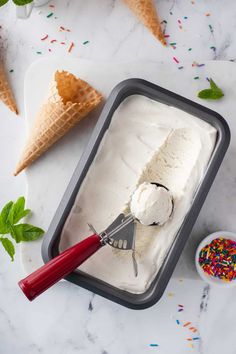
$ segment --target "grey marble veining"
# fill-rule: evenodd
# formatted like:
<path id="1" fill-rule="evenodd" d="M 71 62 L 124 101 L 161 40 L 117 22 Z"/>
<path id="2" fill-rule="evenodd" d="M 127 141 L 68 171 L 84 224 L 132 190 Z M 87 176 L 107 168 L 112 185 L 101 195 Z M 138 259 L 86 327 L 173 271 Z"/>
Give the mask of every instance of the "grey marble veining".
<path id="1" fill-rule="evenodd" d="M 234 319 L 236 314 L 235 297 L 235 290 L 226 291 L 218 288 L 212 288 L 197 280 L 181 278 L 181 274 L 170 282 L 159 304 L 145 311 L 134 311 L 123 308 L 85 290 L 64 282 L 57 285 L 33 303 L 28 302 L 15 284 L 23 275 L 18 252 L 15 262 L 11 263 L 0 247 L 0 354 L 75 354 L 143 354 L 153 352 L 183 354 L 191 352 L 202 354 L 236 353 L 236 347 L 234 339 L 236 327 Z M 46 6 L 41 9 L 35 9 L 29 19 L 24 21 L 15 19 L 13 4 L 0 8 L 0 33 L 7 69 L 14 69 L 10 77 L 21 113 L 20 117 L 16 117 L 1 105 L 0 156 L 1 167 L 0 176 L 1 187 L 0 196 L 0 205 L 25 193 L 25 179 L 23 174 L 16 178 L 12 175 L 24 138 L 24 112 L 23 81 L 26 70 L 30 64 L 41 56 L 71 56 L 106 61 L 124 61 L 138 59 L 149 59 L 171 64 L 175 55 L 181 63 L 196 61 L 215 60 L 235 60 L 236 46 L 235 38 L 236 22 L 236 2 L 229 0 L 201 1 L 195 0 L 195 4 L 185 0 L 161 0 L 157 2 L 161 18 L 167 21 L 166 34 L 170 35 L 169 41 L 177 43 L 175 51 L 172 47 L 163 48 L 133 16 L 120 0 L 99 0 L 89 0 L 59 1 L 52 2 L 56 7 L 52 10 Z M 230 229 L 236 232 L 235 217 L 235 188 L 229 192 L 225 191 L 225 184 L 236 185 L 233 167 L 235 159 L 235 149 L 231 149 L 224 163 L 225 168 L 221 169 L 193 232 L 194 237 L 185 248 L 191 258 L 200 234 L 214 231 L 216 227 Z M 215 209 L 221 202 L 220 196 L 216 192 L 223 189 L 228 202 L 221 205 L 223 218 L 219 219 L 213 207 L 208 220 L 204 219 L 205 210 L 215 203 Z M 182 325 L 189 321 L 199 330 L 200 341 L 194 341 L 194 348 L 190 348 L 187 339 L 192 333 Z M 56 38 L 66 42 L 65 46 L 39 40 L 46 34 L 50 34 L 50 39 Z M 66 53 L 71 40 L 75 42 L 75 46 L 71 54 Z M 61 25 L 72 30 L 67 33 L 60 33 L 58 29 Z M 178 304 L 184 304 L 184 311 L 178 313 Z M 228 97 L 235 103 L 235 96 L 228 91 Z M 178 19 L 182 21 L 183 29 L 179 30 Z M 52 11 L 56 14 L 51 18 L 45 17 Z M 159 347 L 149 347 L 150 343 L 158 343 Z M 228 115 L 234 115 L 233 104 Z M 176 325 L 176 319 L 180 320 L 181 325 Z M 81 44 L 88 39 L 89 45 Z M 213 32 L 208 28 L 212 26 Z"/>

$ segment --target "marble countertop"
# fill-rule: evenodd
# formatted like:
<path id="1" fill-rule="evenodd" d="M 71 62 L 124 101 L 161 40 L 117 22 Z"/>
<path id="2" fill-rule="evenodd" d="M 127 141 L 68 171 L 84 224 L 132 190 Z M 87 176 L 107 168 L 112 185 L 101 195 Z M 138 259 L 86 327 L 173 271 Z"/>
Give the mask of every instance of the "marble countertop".
<path id="1" fill-rule="evenodd" d="M 49 354 L 129 354 L 134 353 L 141 354 L 153 352 L 182 354 L 192 352 L 203 354 L 218 354 L 224 350 L 227 354 L 236 354 L 236 346 L 234 342 L 236 306 L 233 305 L 235 290 L 225 290 L 210 287 L 199 280 L 183 279 L 171 279 L 167 288 L 160 302 L 152 308 L 142 311 L 135 311 L 124 308 L 66 282 L 58 284 L 44 295 L 32 303 L 28 302 L 15 284 L 23 276 L 18 253 L 13 264 L 0 247 L 0 334 L 0 353 L 33 354 L 40 353 Z M 25 193 L 25 178 L 23 174 L 15 179 L 12 174 L 25 135 L 23 84 L 25 72 L 30 64 L 41 56 L 69 56 L 104 61 L 125 61 L 135 59 L 150 59 L 172 64 L 174 55 L 181 64 L 187 61 L 218 60 L 235 60 L 236 46 L 233 35 L 235 29 L 236 3 L 229 0 L 202 1 L 164 0 L 157 1 L 161 18 L 167 22 L 166 33 L 170 35 L 169 42 L 176 42 L 176 50 L 171 47 L 163 48 L 133 16 L 120 0 L 99 0 L 86 0 L 52 1 L 43 8 L 35 8 L 29 20 L 19 20 L 15 18 L 14 8 L 11 3 L 0 10 L 0 36 L 7 69 L 14 72 L 9 73 L 21 115 L 17 118 L 1 104 L 0 157 L 1 164 L 0 179 L 1 186 L 0 197 L 0 205 Z M 199 330 L 193 334 L 199 339 L 189 342 L 187 338 L 192 338 L 191 325 Z M 178 313 L 178 304 L 184 305 L 184 310 Z M 75 43 L 72 51 L 67 53 L 71 42 Z M 192 322 L 188 327 L 182 327 L 185 322 Z M 60 26 L 71 31 L 60 30 Z M 182 29 L 178 28 L 180 18 Z M 42 42 L 45 35 L 50 36 Z"/>

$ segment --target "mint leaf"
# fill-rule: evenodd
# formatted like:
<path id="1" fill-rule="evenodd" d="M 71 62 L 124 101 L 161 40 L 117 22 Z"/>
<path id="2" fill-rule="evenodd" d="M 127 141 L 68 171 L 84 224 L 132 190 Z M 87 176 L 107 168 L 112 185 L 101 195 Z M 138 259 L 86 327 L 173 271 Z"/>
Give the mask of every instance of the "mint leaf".
<path id="1" fill-rule="evenodd" d="M 7 0 L 0 0 L 0 6 L 6 5 L 5 4 L 9 1 Z"/>
<path id="2" fill-rule="evenodd" d="M 0 238 L 0 240 L 4 248 L 11 258 L 11 262 L 12 261 L 14 260 L 15 250 L 13 243 L 7 238 Z"/>
<path id="3" fill-rule="evenodd" d="M 224 96 L 223 92 L 222 92 L 218 90 L 207 89 L 203 90 L 198 93 L 198 97 L 204 99 L 219 99 Z"/>
<path id="4" fill-rule="evenodd" d="M 4 223 L 2 217 L 0 213 L 0 234 L 8 234 L 10 232 L 10 228 L 9 224 Z"/>
<path id="5" fill-rule="evenodd" d="M 20 197 L 13 205 L 10 211 L 9 216 L 9 221 L 13 224 L 15 224 L 20 221 L 23 217 L 27 216 L 30 212 L 30 209 L 25 209 L 25 199 L 24 197 Z"/>
<path id="6" fill-rule="evenodd" d="M 14 3 L 19 6 L 22 6 L 27 4 L 33 2 L 33 0 L 13 0 Z"/>
<path id="7" fill-rule="evenodd" d="M 211 88 L 202 90 L 198 93 L 198 97 L 202 99 L 211 99 L 216 100 L 222 98 L 224 95 L 223 91 L 219 88 L 213 80 L 214 79 L 210 79 L 210 87 Z"/>
<path id="8" fill-rule="evenodd" d="M 1 217 L 1 221 L 4 225 L 8 225 L 9 223 L 9 215 L 12 207 L 14 203 L 12 202 L 14 201 L 11 201 L 7 203 L 3 208 L 0 215 Z"/>
<path id="9" fill-rule="evenodd" d="M 210 86 L 212 90 L 220 90 L 221 92 L 221 90 L 216 84 L 213 80 L 213 79 L 210 78 Z"/>
<path id="10" fill-rule="evenodd" d="M 44 232 L 42 229 L 29 224 L 19 224 L 14 226 L 13 226 L 11 231 L 11 235 L 15 240 L 18 243 L 22 241 L 31 241 L 39 239 L 44 233 Z"/>

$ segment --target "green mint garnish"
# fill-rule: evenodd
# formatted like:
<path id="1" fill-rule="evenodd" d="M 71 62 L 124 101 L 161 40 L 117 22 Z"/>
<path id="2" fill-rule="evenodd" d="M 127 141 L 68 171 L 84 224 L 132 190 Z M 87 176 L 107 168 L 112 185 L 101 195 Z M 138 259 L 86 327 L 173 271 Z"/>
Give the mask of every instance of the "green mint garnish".
<path id="1" fill-rule="evenodd" d="M 42 229 L 26 223 L 18 223 L 19 221 L 30 213 L 30 209 L 25 209 L 25 197 L 20 197 L 15 203 L 12 201 L 8 202 L 3 208 L 0 214 L 0 241 L 2 245 L 13 261 L 14 259 L 15 250 L 14 245 L 11 240 L 3 235 L 10 235 L 15 241 L 17 243 L 24 241 L 31 241 L 36 240 L 41 237 L 45 233 Z"/>
<path id="2" fill-rule="evenodd" d="M 210 87 L 211 88 L 202 90 L 198 93 L 198 97 L 202 99 L 211 99 L 216 100 L 222 98 L 224 95 L 223 91 L 220 89 L 212 79 L 210 79 Z"/>

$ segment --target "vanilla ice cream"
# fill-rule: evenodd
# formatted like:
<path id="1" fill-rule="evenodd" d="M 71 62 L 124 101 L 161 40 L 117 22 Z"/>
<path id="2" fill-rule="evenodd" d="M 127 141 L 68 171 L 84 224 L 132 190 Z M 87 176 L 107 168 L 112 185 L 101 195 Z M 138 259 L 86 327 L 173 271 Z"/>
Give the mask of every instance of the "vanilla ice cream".
<path id="1" fill-rule="evenodd" d="M 130 207 L 131 212 L 134 217 L 142 224 L 147 226 L 155 224 L 162 225 L 168 220 L 172 212 L 173 208 L 173 203 L 171 193 L 165 188 L 154 183 L 146 182 L 142 182 L 135 191 L 131 198 Z"/>
<path id="2" fill-rule="evenodd" d="M 136 251 L 139 272 L 138 277 L 134 276 L 131 252 L 114 249 L 108 245 L 102 248 L 81 266 L 80 270 L 109 284 L 132 293 L 143 293 L 150 285 L 159 270 L 192 203 L 194 195 L 203 177 L 215 146 L 217 132 L 214 127 L 202 120 L 176 108 L 161 103 L 140 95 L 132 95 L 124 100 L 115 112 L 110 125 L 101 142 L 100 146 L 78 193 L 76 200 L 63 229 L 59 247 L 61 251 L 73 245 L 91 234 L 87 223 L 91 223 L 99 233 L 107 228 L 118 215 L 122 212 L 130 213 L 130 200 L 135 190 L 144 182 L 157 182 L 167 187 L 173 197 L 174 203 L 174 209 L 170 218 L 164 225 L 148 226 L 137 223 L 136 230 Z"/>

